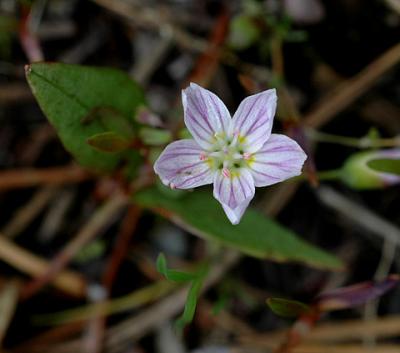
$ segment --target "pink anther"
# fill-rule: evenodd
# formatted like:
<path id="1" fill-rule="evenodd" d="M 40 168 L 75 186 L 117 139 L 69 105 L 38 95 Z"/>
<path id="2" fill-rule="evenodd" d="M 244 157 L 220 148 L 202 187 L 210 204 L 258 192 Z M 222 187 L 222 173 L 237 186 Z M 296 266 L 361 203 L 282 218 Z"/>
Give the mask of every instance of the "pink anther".
<path id="1" fill-rule="evenodd" d="M 243 154 L 243 159 L 248 160 L 251 158 L 251 153 L 247 152 L 246 152 L 244 153 Z"/>
<path id="2" fill-rule="evenodd" d="M 207 155 L 205 153 L 201 153 L 199 158 L 200 158 L 201 161 L 203 161 L 207 159 Z"/>
<path id="3" fill-rule="evenodd" d="M 170 183 L 170 185 L 169 185 L 171 189 L 176 189 L 176 187 L 174 183 Z"/>
<path id="4" fill-rule="evenodd" d="M 228 168 L 224 168 L 222 169 L 222 173 L 226 178 L 230 178 L 231 174 Z"/>

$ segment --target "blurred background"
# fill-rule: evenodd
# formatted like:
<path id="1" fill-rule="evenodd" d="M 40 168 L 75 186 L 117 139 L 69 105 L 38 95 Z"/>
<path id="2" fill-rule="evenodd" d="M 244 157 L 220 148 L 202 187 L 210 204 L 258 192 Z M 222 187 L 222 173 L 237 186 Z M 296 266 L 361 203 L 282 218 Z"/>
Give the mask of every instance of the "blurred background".
<path id="1" fill-rule="evenodd" d="M 14 352 L 229 353 L 273 352 L 292 321 L 275 316 L 264 303 L 271 294 L 309 302 L 321 291 L 373 279 L 377 280 L 399 271 L 397 248 L 400 237 L 399 186 L 362 191 L 350 183 L 318 179 L 318 172 L 340 168 L 348 157 L 376 141 L 383 147 L 398 147 L 400 130 L 400 0 L 232 0 L 228 1 L 74 0 L 0 0 L 0 346 L 4 352 Z M 346 270 L 339 272 L 322 271 L 299 264 L 282 264 L 243 256 L 221 262 L 220 275 L 201 298 L 194 321 L 178 336 L 173 329 L 173 320 L 182 310 L 185 300 L 179 290 L 171 297 L 165 296 L 169 288 L 153 286 L 160 277 L 155 268 L 155 259 L 161 250 L 168 256 L 173 267 L 185 267 L 202 258 L 206 247 L 205 242 L 160 217 L 118 201 L 99 208 L 118 188 L 118 176 L 95 176 L 76 165 L 39 108 L 25 79 L 24 65 L 38 61 L 45 61 L 119 68 L 143 87 L 151 116 L 171 130 L 182 124 L 181 89 L 194 81 L 216 93 L 233 112 L 245 96 L 273 87 L 278 88 L 279 106 L 273 131 L 288 133 L 306 146 L 309 157 L 305 170 L 306 182 L 286 183 L 259 191 L 255 207 L 294 231 L 306 240 L 337 256 L 346 263 Z M 326 314 L 316 326 L 311 341 L 294 348 L 293 352 L 323 353 L 328 352 L 400 352 L 400 288 L 395 288 L 379 300 L 360 307 Z M 124 297 L 107 309 L 107 315 L 90 305 L 107 299 Z M 51 267 L 59 274 L 53 286 L 49 286 Z M 51 314 L 78 307 L 77 311 Z M 210 308 L 220 313 L 212 316 Z"/>

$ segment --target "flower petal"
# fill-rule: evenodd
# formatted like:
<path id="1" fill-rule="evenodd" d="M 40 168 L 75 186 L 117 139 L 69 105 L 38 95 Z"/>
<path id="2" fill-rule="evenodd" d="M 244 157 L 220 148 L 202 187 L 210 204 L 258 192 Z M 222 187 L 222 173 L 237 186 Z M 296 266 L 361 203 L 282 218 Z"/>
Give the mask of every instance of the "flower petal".
<path id="1" fill-rule="evenodd" d="M 215 133 L 228 133 L 230 128 L 231 120 L 230 113 L 222 101 L 213 93 L 205 89 L 194 83 L 191 83 L 189 87 L 182 91 L 182 98 L 184 113 L 185 124 L 198 144 L 205 149 L 211 149 Z"/>
<path id="2" fill-rule="evenodd" d="M 255 181 L 255 186 L 259 187 L 271 185 L 301 174 L 302 167 L 307 157 L 301 147 L 292 139 L 284 135 L 276 134 L 271 134 L 270 138 L 260 150 L 253 155 L 249 162 L 250 169 Z"/>
<path id="3" fill-rule="evenodd" d="M 233 132 L 239 133 L 239 137 L 243 139 L 244 148 L 246 152 L 253 153 L 260 149 L 268 139 L 270 136 L 277 102 L 276 89 L 271 89 L 248 97 L 243 100 L 239 106 L 233 117 L 232 124 Z"/>
<path id="4" fill-rule="evenodd" d="M 201 157 L 203 150 L 194 140 L 188 139 L 173 142 L 166 147 L 155 163 L 154 168 L 155 171 L 159 176 L 163 184 L 167 185 L 173 188 L 183 189 L 187 189 L 209 184 L 213 182 L 213 173 L 210 169 L 206 161 L 202 160 Z"/>
<path id="5" fill-rule="evenodd" d="M 255 192 L 254 180 L 250 172 L 246 169 L 240 169 L 240 172 L 236 175 L 232 175 L 229 177 L 225 176 L 222 172 L 216 172 L 214 179 L 214 197 L 221 203 L 226 214 L 232 224 L 238 224 L 245 210 L 254 196 Z"/>

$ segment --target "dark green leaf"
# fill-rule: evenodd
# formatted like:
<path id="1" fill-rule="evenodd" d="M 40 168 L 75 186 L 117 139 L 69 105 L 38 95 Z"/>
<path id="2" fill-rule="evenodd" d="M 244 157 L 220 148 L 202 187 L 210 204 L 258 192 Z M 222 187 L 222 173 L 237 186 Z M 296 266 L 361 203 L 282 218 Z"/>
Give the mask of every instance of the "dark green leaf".
<path id="1" fill-rule="evenodd" d="M 255 257 L 280 261 L 296 261 L 305 263 L 319 268 L 336 269 L 342 268 L 342 264 L 339 259 L 307 243 L 297 236 L 290 230 L 269 219 L 252 209 L 248 209 L 240 223 L 234 226 L 229 223 L 220 205 L 212 196 L 210 191 L 205 192 L 199 191 L 188 193 L 180 198 L 176 199 L 168 197 L 154 187 L 135 194 L 135 200 L 144 207 L 158 211 L 161 215 L 165 215 L 175 223 L 194 234 L 207 239 L 238 249 L 244 253 Z"/>
<path id="2" fill-rule="evenodd" d="M 310 307 L 302 302 L 280 298 L 268 298 L 266 302 L 269 307 L 276 315 L 284 317 L 297 317 L 310 311 Z"/>
<path id="3" fill-rule="evenodd" d="M 65 147 L 83 165 L 101 171 L 109 171 L 114 169 L 122 158 L 120 154 L 105 154 L 96 150 L 87 144 L 87 139 L 96 134 L 111 131 L 121 134 L 121 130 L 132 132 L 120 126 L 129 126 L 132 130 L 134 126 L 133 118 L 135 109 L 144 103 L 144 97 L 139 87 L 123 72 L 109 68 L 98 68 L 56 63 L 35 63 L 26 67 L 26 75 L 32 91 L 48 119 L 56 129 Z"/>
<path id="4" fill-rule="evenodd" d="M 91 146 L 102 152 L 115 153 L 120 152 L 126 150 L 129 146 L 130 142 L 116 133 L 111 131 L 107 132 L 96 134 L 92 136 L 87 139 L 87 143 Z"/>

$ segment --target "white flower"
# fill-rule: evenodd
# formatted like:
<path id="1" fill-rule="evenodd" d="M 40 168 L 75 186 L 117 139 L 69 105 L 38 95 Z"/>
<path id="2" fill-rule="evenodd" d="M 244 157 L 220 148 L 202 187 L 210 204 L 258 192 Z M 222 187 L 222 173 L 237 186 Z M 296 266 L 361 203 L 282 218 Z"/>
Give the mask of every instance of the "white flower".
<path id="1" fill-rule="evenodd" d="M 164 184 L 176 189 L 188 189 L 208 184 L 214 183 L 214 197 L 219 201 L 232 224 L 238 224 L 245 210 L 254 196 L 256 187 L 268 186 L 300 174 L 306 155 L 296 142 L 285 135 L 271 134 L 277 99 L 275 90 L 271 89 L 248 97 L 243 100 L 232 119 L 223 102 L 215 94 L 191 82 L 189 87 L 182 91 L 185 124 L 194 138 L 176 141 L 167 146 L 154 165 L 154 169 Z"/>

